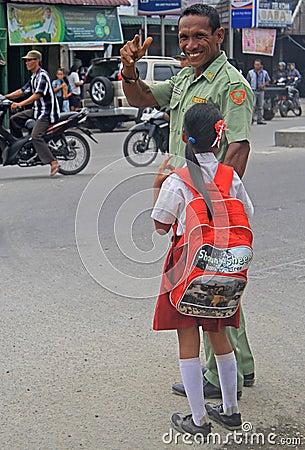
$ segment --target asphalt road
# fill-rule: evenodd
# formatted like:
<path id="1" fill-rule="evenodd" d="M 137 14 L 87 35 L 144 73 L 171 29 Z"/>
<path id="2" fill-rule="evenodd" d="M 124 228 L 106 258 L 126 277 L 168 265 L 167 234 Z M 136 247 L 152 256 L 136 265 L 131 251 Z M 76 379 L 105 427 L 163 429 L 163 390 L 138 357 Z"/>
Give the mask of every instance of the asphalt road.
<path id="1" fill-rule="evenodd" d="M 153 235 L 149 213 L 153 175 L 162 156 L 148 169 L 137 169 L 120 160 L 126 131 L 98 135 L 99 145 L 92 144 L 92 158 L 86 170 L 77 176 L 48 178 L 48 168 L 0 168 L 0 277 L 1 381 L 0 450 L 58 450 L 82 448 L 88 450 L 149 450 L 193 448 L 242 449 L 305 448 L 298 441 L 304 431 L 304 308 L 303 304 L 305 256 L 304 223 L 305 204 L 304 175 L 305 150 L 274 147 L 274 130 L 304 124 L 304 118 L 276 118 L 265 127 L 253 125 L 252 149 L 245 180 L 256 209 L 252 222 L 255 235 L 255 257 L 244 302 L 249 337 L 256 360 L 257 381 L 254 388 L 244 388 L 240 407 L 246 427 L 239 443 L 225 444 L 227 432 L 216 425 L 212 430 L 220 435 L 218 445 L 182 443 L 182 438 L 170 430 L 170 416 L 174 411 L 189 412 L 186 399 L 171 394 L 170 383 L 180 379 L 175 332 L 152 332 L 152 317 L 166 243 L 165 239 Z M 262 433 L 257 444 L 253 431 Z"/>

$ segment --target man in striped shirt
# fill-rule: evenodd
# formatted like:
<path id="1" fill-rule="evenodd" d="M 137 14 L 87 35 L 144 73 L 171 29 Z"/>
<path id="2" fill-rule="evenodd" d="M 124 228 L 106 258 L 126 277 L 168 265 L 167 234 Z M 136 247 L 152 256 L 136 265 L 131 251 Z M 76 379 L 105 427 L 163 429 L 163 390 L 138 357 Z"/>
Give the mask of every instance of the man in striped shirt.
<path id="1" fill-rule="evenodd" d="M 31 118 L 36 119 L 35 125 L 32 131 L 32 140 L 34 148 L 38 154 L 42 164 L 51 164 L 51 176 L 55 175 L 59 169 L 59 164 L 53 155 L 44 139 L 45 132 L 51 123 L 55 123 L 59 118 L 60 111 L 56 96 L 53 90 L 49 75 L 45 70 L 41 68 L 40 64 L 42 57 L 41 52 L 34 50 L 30 50 L 27 55 L 22 58 L 26 60 L 26 69 L 32 72 L 32 76 L 23 87 L 13 92 L 6 95 L 6 98 L 13 99 L 20 97 L 25 94 L 30 96 L 19 102 L 13 102 L 11 106 L 11 110 L 24 106 L 33 104 L 33 108 L 22 111 L 13 115 L 10 120 L 10 128 L 13 135 L 18 138 L 22 137 L 21 130 L 27 120 Z"/>

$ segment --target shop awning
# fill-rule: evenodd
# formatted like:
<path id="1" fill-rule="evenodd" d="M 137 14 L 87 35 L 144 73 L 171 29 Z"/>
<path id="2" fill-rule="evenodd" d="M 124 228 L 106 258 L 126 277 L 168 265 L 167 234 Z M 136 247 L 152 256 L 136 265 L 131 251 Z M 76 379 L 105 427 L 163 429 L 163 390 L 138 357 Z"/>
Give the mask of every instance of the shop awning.
<path id="1" fill-rule="evenodd" d="M 129 6 L 131 5 L 129 1 L 130 0 L 27 0 L 26 3 L 47 4 L 58 4 L 71 5 L 94 6 L 110 7 L 125 6 Z M 14 3 L 24 3 L 24 0 L 13 0 Z"/>

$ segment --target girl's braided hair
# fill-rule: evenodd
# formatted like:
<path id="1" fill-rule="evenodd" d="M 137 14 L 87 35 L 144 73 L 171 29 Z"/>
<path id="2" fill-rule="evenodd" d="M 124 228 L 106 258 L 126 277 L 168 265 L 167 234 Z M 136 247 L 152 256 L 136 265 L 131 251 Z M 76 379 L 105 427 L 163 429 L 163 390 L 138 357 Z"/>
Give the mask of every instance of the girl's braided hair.
<path id="1" fill-rule="evenodd" d="M 217 133 L 214 125 L 223 118 L 219 110 L 211 104 L 198 103 L 191 107 L 186 113 L 184 117 L 184 122 L 183 126 L 187 141 L 185 149 L 185 156 L 189 172 L 196 190 L 201 193 L 205 202 L 207 207 L 209 220 L 211 220 L 213 215 L 213 206 L 205 184 L 202 171 L 199 163 L 194 153 L 203 153 L 210 152 L 211 147 L 214 145 L 217 138 Z"/>

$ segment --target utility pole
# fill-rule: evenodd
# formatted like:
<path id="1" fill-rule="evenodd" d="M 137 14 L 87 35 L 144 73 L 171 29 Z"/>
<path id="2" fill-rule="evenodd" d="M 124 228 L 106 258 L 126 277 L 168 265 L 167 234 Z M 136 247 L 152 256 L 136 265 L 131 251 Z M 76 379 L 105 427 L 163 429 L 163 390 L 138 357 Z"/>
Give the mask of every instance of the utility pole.
<path id="1" fill-rule="evenodd" d="M 231 58 L 231 60 L 234 56 L 234 31 L 232 27 L 232 17 L 231 4 L 231 0 L 229 0 L 229 31 L 228 35 L 229 41 L 229 49 L 228 54 L 229 52 L 229 58 Z"/>
<path id="2" fill-rule="evenodd" d="M 163 15 L 160 16 L 161 24 L 161 55 L 164 56 L 165 56 L 165 16 Z"/>

